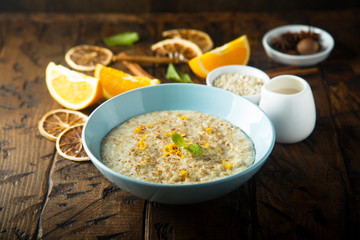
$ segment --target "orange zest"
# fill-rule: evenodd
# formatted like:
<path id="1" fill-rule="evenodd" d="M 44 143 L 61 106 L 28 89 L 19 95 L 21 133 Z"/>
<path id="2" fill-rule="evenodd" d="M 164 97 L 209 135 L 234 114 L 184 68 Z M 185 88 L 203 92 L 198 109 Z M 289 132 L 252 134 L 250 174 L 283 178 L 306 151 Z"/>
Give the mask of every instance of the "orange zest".
<path id="1" fill-rule="evenodd" d="M 144 132 L 144 133 L 141 140 L 137 143 L 138 146 L 138 150 L 144 150 L 147 146 L 146 142 L 145 144 L 144 142 L 146 134 L 146 132 Z"/>
<path id="2" fill-rule="evenodd" d="M 227 164 L 226 161 L 222 159 L 223 164 L 226 170 L 227 169 L 232 169 L 233 167 L 232 161 L 231 163 L 230 160 Z"/>
<path id="3" fill-rule="evenodd" d="M 181 170 L 179 173 L 180 178 L 183 180 L 187 177 L 188 174 L 187 174 L 186 170 Z"/>
<path id="4" fill-rule="evenodd" d="M 188 116 L 183 116 L 179 117 L 180 120 L 184 120 L 188 118 Z"/>
<path id="5" fill-rule="evenodd" d="M 163 156 L 167 156 L 171 154 L 177 155 L 178 157 L 183 158 L 184 158 L 184 156 L 181 152 L 180 147 L 175 144 L 167 144 L 169 145 L 165 145 L 164 148 L 165 154 L 164 152 Z"/>
<path id="6" fill-rule="evenodd" d="M 176 133 L 176 130 L 170 133 L 166 132 L 165 135 L 166 136 L 170 137 L 172 134 Z"/>
<path id="7" fill-rule="evenodd" d="M 141 124 L 140 126 L 135 129 L 134 132 L 138 134 L 141 133 L 144 128 Z"/>
<path id="8" fill-rule="evenodd" d="M 250 57 L 250 45 L 246 35 L 244 35 L 220 47 L 218 47 L 197 57 L 192 58 L 188 63 L 193 72 L 200 77 L 205 78 L 209 72 L 218 67 L 222 66 L 235 64 L 240 65 L 247 65 Z"/>

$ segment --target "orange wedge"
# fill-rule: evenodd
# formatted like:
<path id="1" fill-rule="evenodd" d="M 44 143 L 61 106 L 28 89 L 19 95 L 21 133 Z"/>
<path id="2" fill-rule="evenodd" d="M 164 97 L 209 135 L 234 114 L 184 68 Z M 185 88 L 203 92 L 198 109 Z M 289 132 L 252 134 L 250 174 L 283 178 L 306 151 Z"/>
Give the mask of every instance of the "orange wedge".
<path id="1" fill-rule="evenodd" d="M 212 70 L 220 66 L 236 64 L 241 65 L 247 65 L 250 57 L 250 45 L 246 35 L 244 35 L 220 47 L 218 47 L 197 57 L 192 58 L 188 63 L 193 72 L 197 75 L 203 78 L 206 78 L 207 74 Z"/>
<path id="2" fill-rule="evenodd" d="M 47 87 L 52 97 L 60 104 L 65 107 L 69 109 L 78 110 L 83 109 L 94 104 L 99 101 L 102 97 L 102 90 L 101 85 L 99 80 L 95 78 L 69 69 L 61 65 L 57 65 L 50 61 L 46 69 L 46 81 Z"/>
<path id="3" fill-rule="evenodd" d="M 108 99 L 124 92 L 134 89 L 146 86 L 160 84 L 160 80 L 156 79 L 152 79 L 145 77 L 132 76 L 120 70 L 98 64 L 96 67 L 94 75 L 100 80 L 102 85 L 104 98 Z"/>

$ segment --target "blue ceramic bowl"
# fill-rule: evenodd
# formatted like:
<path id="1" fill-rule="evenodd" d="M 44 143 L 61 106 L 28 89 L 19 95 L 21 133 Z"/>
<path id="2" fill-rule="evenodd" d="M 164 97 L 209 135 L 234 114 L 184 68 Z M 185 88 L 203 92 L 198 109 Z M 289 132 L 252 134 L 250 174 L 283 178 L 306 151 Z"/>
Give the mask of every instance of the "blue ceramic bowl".
<path id="1" fill-rule="evenodd" d="M 92 112 L 84 126 L 82 137 L 85 149 L 92 162 L 105 177 L 120 188 L 140 198 L 156 202 L 170 204 L 187 204 L 201 202 L 220 197 L 236 189 L 252 177 L 263 165 L 273 149 L 275 138 L 275 131 L 272 123 L 266 115 L 257 105 L 242 97 L 225 90 L 198 84 L 161 84 L 154 86 L 144 87 L 121 94 L 105 102 Z M 164 110 L 197 110 L 204 113 L 209 113 L 227 120 L 242 129 L 253 141 L 256 152 L 256 156 L 254 164 L 244 171 L 222 179 L 202 183 L 179 185 L 161 184 L 142 181 L 125 176 L 114 171 L 103 164 L 100 153 L 100 145 L 103 138 L 116 126 L 132 117 L 144 113 Z"/>

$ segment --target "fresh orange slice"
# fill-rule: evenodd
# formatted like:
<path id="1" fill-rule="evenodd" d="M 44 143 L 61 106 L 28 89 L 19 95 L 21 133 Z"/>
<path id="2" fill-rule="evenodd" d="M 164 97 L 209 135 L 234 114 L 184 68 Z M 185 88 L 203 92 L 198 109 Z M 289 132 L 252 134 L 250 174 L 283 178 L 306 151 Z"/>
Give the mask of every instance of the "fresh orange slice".
<path id="1" fill-rule="evenodd" d="M 108 99 L 122 93 L 133 89 L 142 87 L 152 85 L 160 84 L 160 80 L 156 79 L 152 79 L 145 77 L 132 76 L 124 72 L 114 68 L 108 67 L 98 64 L 95 70 L 95 77 L 100 79 L 102 85 L 103 91 L 103 96 Z"/>
<path id="2" fill-rule="evenodd" d="M 70 49 L 65 56 L 65 60 L 70 67 L 76 70 L 81 71 L 92 71 L 96 68 L 96 64 L 100 64 L 107 65 L 112 61 L 113 53 L 109 49 L 97 46 L 89 45 L 80 45 Z"/>
<path id="3" fill-rule="evenodd" d="M 244 35 L 220 47 L 218 47 L 198 57 L 191 59 L 188 63 L 193 72 L 202 78 L 206 78 L 207 74 L 212 70 L 220 66 L 236 64 L 241 65 L 247 65 L 250 57 L 250 45 L 246 35 Z"/>
<path id="4" fill-rule="evenodd" d="M 172 30 L 167 30 L 163 32 L 162 31 L 162 36 L 166 38 L 172 38 L 176 37 L 188 40 L 195 43 L 195 44 L 199 46 L 202 51 L 202 52 L 206 52 L 213 48 L 213 42 L 210 36 L 206 33 L 202 31 L 194 29 L 170 29 Z"/>
<path id="5" fill-rule="evenodd" d="M 66 109 L 55 109 L 57 110 L 52 110 L 44 114 L 38 123 L 38 128 L 41 135 L 52 141 L 56 141 L 61 132 L 70 127 L 75 125 L 82 124 L 87 120 L 88 116 L 80 112 Z"/>
<path id="6" fill-rule="evenodd" d="M 85 151 L 83 146 L 82 139 L 82 135 L 83 125 L 85 124 L 78 124 L 80 125 L 76 125 L 72 126 L 61 132 L 57 139 L 56 144 L 56 148 L 58 153 L 63 157 L 70 160 L 77 161 L 85 161 L 90 160 Z"/>
<path id="7" fill-rule="evenodd" d="M 186 61 L 193 58 L 201 55 L 202 53 L 201 49 L 194 43 L 188 40 L 183 39 L 179 38 L 172 38 L 170 39 L 166 39 L 158 42 L 152 45 L 151 48 L 157 55 L 163 56 L 167 56 L 171 58 L 179 58 L 180 60 L 184 60 Z"/>
<path id="8" fill-rule="evenodd" d="M 100 81 L 96 78 L 71 70 L 61 65 L 57 65 L 50 61 L 46 69 L 46 81 L 47 87 L 52 97 L 60 104 L 65 107 L 69 109 L 78 110 L 83 109 L 92 105 L 99 101 L 102 97 L 102 90 Z"/>

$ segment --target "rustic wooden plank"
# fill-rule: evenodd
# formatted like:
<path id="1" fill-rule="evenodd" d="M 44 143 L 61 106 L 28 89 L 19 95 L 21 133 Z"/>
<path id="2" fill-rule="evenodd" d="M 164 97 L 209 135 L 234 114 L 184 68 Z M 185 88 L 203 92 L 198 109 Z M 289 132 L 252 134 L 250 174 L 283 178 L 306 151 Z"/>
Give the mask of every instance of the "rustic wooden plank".
<path id="1" fill-rule="evenodd" d="M 53 159 L 54 145 L 41 139 L 37 130 L 37 122 L 42 113 L 55 105 L 50 101 L 46 102 L 46 92 L 43 87 L 44 73 L 44 68 L 41 62 L 45 58 L 39 50 L 42 46 L 38 26 L 32 22 L 19 20 L 14 17 L 0 20 L 0 70 L 1 74 L 0 87 L 0 124 L 1 128 L 0 141 L 0 233 L 1 239 L 25 239 L 34 238 L 46 193 L 49 169 Z"/>
<path id="2" fill-rule="evenodd" d="M 348 23 L 355 22 L 359 22 L 357 12 L 351 12 L 347 14 L 341 12 L 336 14 L 337 21 L 335 18 L 335 13 L 331 13 L 329 17 L 317 16 L 316 21 L 325 27 L 330 32 L 332 32 L 335 39 L 335 48 L 330 59 L 324 66 L 324 84 L 326 85 L 330 104 L 329 110 L 331 114 L 336 129 L 337 139 L 344 164 L 346 168 L 347 176 L 346 181 L 347 185 L 346 192 L 348 200 L 346 207 L 345 231 L 347 236 L 355 236 L 360 237 L 360 230 L 358 227 L 360 223 L 360 200 L 359 175 L 360 171 L 359 158 L 356 152 L 358 150 L 360 131 L 359 125 L 360 87 L 359 83 L 360 75 L 360 61 L 359 57 L 360 47 L 357 43 L 360 38 L 360 34 L 356 27 Z"/>
<path id="3" fill-rule="evenodd" d="M 275 3 L 264 0 L 254 0 L 250 2 L 244 1 L 235 1 L 231 0 L 215 1 L 197 0 L 199 1 L 185 0 L 174 0 L 170 2 L 165 0 L 150 0 L 118 1 L 106 1 L 98 0 L 75 2 L 68 0 L 64 0 L 60 2 L 55 0 L 35 0 L 30 2 L 25 0 L 19 0 L 15 2 L 11 1 L 6 1 L 0 2 L 0 9 L 3 11 L 18 11 L 37 12 L 41 11 L 52 12 L 85 12 L 89 13 L 94 12 L 116 12 L 139 13 L 145 13 L 172 12 L 176 13 L 185 12 L 192 13 L 196 12 L 233 11 L 240 11 L 247 12 L 260 11 L 309 10 L 318 10 L 323 8 L 336 10 L 341 9 L 349 9 L 359 7 L 359 3 L 354 0 L 345 0 L 340 4 L 336 0 L 308 2 L 310 1 L 292 1 L 280 0 Z"/>
<path id="4" fill-rule="evenodd" d="M 144 239 L 235 239 L 247 239 L 251 238 L 253 229 L 251 211 L 254 210 L 250 207 L 254 200 L 252 191 L 253 183 L 247 183 L 243 187 L 238 189 L 224 197 L 203 203 L 188 205 L 167 205 L 152 203 L 148 203 L 146 225 L 149 232 Z"/>
<path id="5" fill-rule="evenodd" d="M 339 239 L 358 233 L 356 227 L 359 223 L 359 166 L 358 162 L 359 128 L 359 62 L 356 57 L 360 52 L 358 44 L 359 36 L 351 23 L 359 20 L 355 10 L 337 13 L 328 12 L 263 13 L 260 19 L 256 13 L 172 14 L 143 15 L 109 14 L 76 15 L 58 14 L 0 14 L 0 117 L 0 147 L 0 239 L 56 238 L 71 239 L 77 238 L 102 239 L 120 238 L 131 239 L 215 239 L 254 238 Z M 257 175 L 244 185 L 226 196 L 201 204 L 177 206 L 150 203 L 139 199 L 114 186 L 100 174 L 90 162 L 78 163 L 65 160 L 55 154 L 54 143 L 42 138 L 37 131 L 37 120 L 48 110 L 61 107 L 51 99 L 44 83 L 44 71 L 49 60 L 65 65 L 64 54 L 72 46 L 83 43 L 102 45 L 102 37 L 126 30 L 135 30 L 141 34 L 141 41 L 132 47 L 116 47 L 113 51 L 124 51 L 131 54 L 152 54 L 149 48 L 152 43 L 161 39 L 161 32 L 166 29 L 178 27 L 192 27 L 206 30 L 214 39 L 217 46 L 244 33 L 248 34 L 252 48 L 252 56 L 249 64 L 267 70 L 281 65 L 267 59 L 261 45 L 262 34 L 273 27 L 305 19 L 306 23 L 319 26 L 333 33 L 338 46 L 328 60 L 319 65 L 319 73 L 305 77 L 312 87 L 317 107 L 317 125 L 312 135 L 305 142 L 289 145 L 277 144 L 271 156 Z M 164 78 L 166 67 L 146 65 L 146 69 L 157 78 Z M 114 67 L 125 69 L 119 62 Z M 95 107 L 83 111 L 89 114 Z M 189 71 L 186 65 L 179 68 Z M 195 78 L 200 84 L 205 81 Z M 329 13 L 332 21 L 325 17 Z"/>
<path id="6" fill-rule="evenodd" d="M 360 75 L 355 75 L 353 70 L 348 64 L 342 65 L 337 65 L 329 64 L 326 68 L 325 78 L 328 85 L 331 105 L 331 110 L 338 137 L 338 141 L 341 148 L 340 149 L 350 182 L 348 188 L 348 196 L 349 202 L 347 206 L 346 213 L 348 217 L 345 222 L 347 231 L 354 234 L 355 233 L 360 237 L 360 231 L 356 226 L 351 223 L 355 222 L 360 223 L 360 192 L 359 181 L 360 167 L 358 154 L 356 152 L 360 143 L 359 139 L 360 133 L 360 121 L 359 110 L 360 100 L 359 95 L 360 91 L 360 87 L 359 83 Z"/>
<path id="7" fill-rule="evenodd" d="M 42 239 L 110 239 L 115 238 L 138 239 L 142 238 L 143 234 L 143 217 L 144 201 L 137 198 L 130 194 L 123 191 L 115 186 L 106 179 L 102 175 L 91 162 L 73 162 L 62 158 L 56 155 L 54 165 L 51 170 L 50 177 L 50 184 L 46 202 L 41 216 L 38 237 Z"/>

